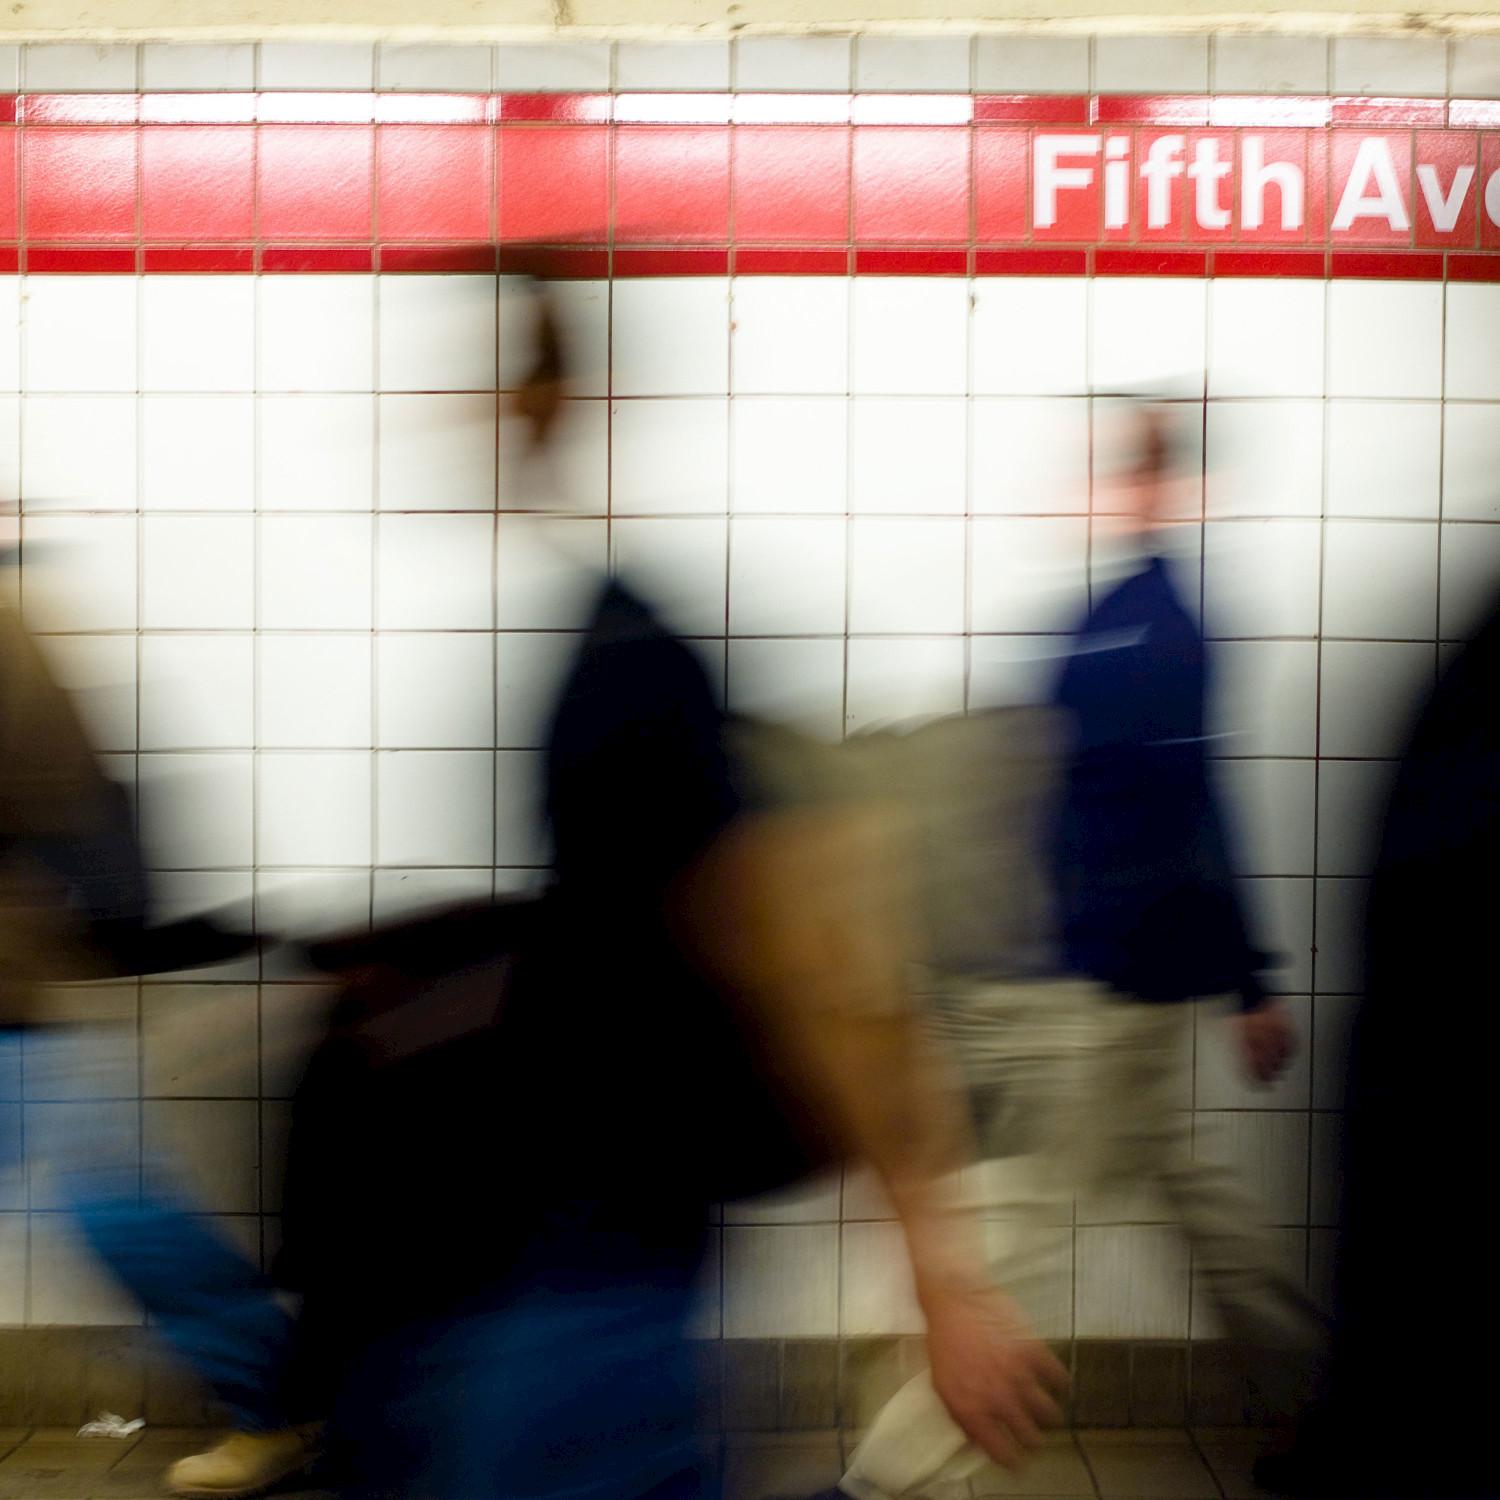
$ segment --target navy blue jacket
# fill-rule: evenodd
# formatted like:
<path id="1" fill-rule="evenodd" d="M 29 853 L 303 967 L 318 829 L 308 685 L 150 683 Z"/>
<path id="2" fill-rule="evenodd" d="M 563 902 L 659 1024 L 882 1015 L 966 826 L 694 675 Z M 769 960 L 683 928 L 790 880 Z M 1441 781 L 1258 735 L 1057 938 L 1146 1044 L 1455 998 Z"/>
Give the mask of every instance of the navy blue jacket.
<path id="1" fill-rule="evenodd" d="M 1134 998 L 1163 1003 L 1234 991 L 1249 1009 L 1264 997 L 1255 973 L 1265 960 L 1251 945 L 1234 878 L 1229 842 L 1206 755 L 1205 709 L 1210 678 L 1202 634 L 1174 587 L 1166 562 L 1155 557 L 1096 603 L 1078 629 L 1053 698 L 1071 721 L 1071 744 L 1054 832 L 1052 859 L 1065 961 L 1070 971 L 1089 975 Z"/>

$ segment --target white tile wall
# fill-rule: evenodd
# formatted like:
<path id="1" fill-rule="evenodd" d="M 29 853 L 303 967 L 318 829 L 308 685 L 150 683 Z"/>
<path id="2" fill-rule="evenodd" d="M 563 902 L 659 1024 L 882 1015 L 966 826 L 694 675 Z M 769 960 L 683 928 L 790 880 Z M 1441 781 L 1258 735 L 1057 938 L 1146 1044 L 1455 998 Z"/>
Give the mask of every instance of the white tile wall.
<path id="1" fill-rule="evenodd" d="M 372 665 L 370 640 L 358 635 L 298 635 L 265 634 L 259 641 L 258 706 L 259 743 L 269 748 L 332 748 L 368 746 L 371 742 Z"/>
<path id="2" fill-rule="evenodd" d="M 1456 37 L 1450 42 L 1450 88 L 1454 97 L 1495 97 L 1500 90 L 1500 38 L 1484 36 Z"/>
<path id="3" fill-rule="evenodd" d="M 826 739 L 837 740 L 843 733 L 845 721 L 845 647 L 842 640 L 796 639 L 730 640 L 727 653 L 728 675 L 727 705 L 733 712 L 764 715 L 796 722 Z"/>
<path id="4" fill-rule="evenodd" d="M 1222 34 L 1212 38 L 1213 87 L 1216 92 L 1230 94 L 1299 93 L 1321 93 L 1327 90 L 1329 79 L 1329 43 L 1325 37 L 1269 34 Z"/>
<path id="5" fill-rule="evenodd" d="M 252 510 L 255 502 L 256 403 L 250 395 L 189 395 L 185 396 L 143 396 L 140 405 L 140 503 L 144 510 Z M 287 449 L 267 442 L 267 455 L 278 454 L 288 467 Z M 305 449 L 310 459 L 316 451 L 317 443 L 310 439 Z"/>
<path id="6" fill-rule="evenodd" d="M 734 512 L 843 512 L 848 506 L 849 440 L 850 422 L 848 402 L 834 398 L 792 398 L 739 399 L 730 403 L 733 438 L 730 503 Z"/>
<path id="7" fill-rule="evenodd" d="M 606 91 L 611 87 L 612 49 L 608 43 L 505 44 L 496 49 L 494 80 L 498 89 L 516 91 L 562 91 L 583 90 Z"/>
<path id="8" fill-rule="evenodd" d="M 1194 396 L 1202 393 L 1206 350 L 1206 282 L 1192 280 L 1141 278 L 1097 279 L 1092 283 L 1091 333 L 1092 381 L 1095 390 L 1113 393 L 1158 390 L 1163 394 Z"/>
<path id="9" fill-rule="evenodd" d="M 1335 396 L 1434 398 L 1441 396 L 1444 287 L 1438 285 L 1337 281 L 1330 284 L 1328 299 L 1328 394 Z"/>
<path id="10" fill-rule="evenodd" d="M 258 88 L 270 90 L 322 89 L 370 89 L 374 82 L 374 47 L 369 43 L 344 42 L 262 42 L 259 47 Z"/>
<path id="11" fill-rule="evenodd" d="M 723 1244 L 725 1288 L 723 1328 L 725 1337 L 768 1336 L 802 1337 L 830 1335 L 838 1331 L 838 1277 L 839 1226 L 831 1225 L 730 1226 L 724 1230 Z"/>
<path id="12" fill-rule="evenodd" d="M 379 389 L 386 391 L 491 391 L 496 385 L 496 288 L 492 278 L 469 276 L 385 277 L 378 283 L 379 317 Z M 360 354 L 365 353 L 364 332 L 365 301 L 360 294 L 360 279 L 352 278 L 341 312 L 348 319 Z M 349 389 L 368 389 L 368 365 L 363 365 Z M 315 285 L 328 278 L 307 278 Z"/>
<path id="13" fill-rule="evenodd" d="M 1500 536 L 1492 525 L 1457 523 L 1441 526 L 1440 557 L 1444 586 L 1440 599 L 1439 630 L 1444 641 L 1461 640 L 1477 627 L 1486 612 L 1495 608 L 1495 580 L 1500 574 Z"/>
<path id="14" fill-rule="evenodd" d="M 1445 410 L 1438 402 L 1334 401 L 1327 403 L 1327 509 L 1329 516 L 1436 519 L 1445 456 L 1441 430 Z M 1449 407 L 1450 419 L 1472 408 Z"/>
<path id="15" fill-rule="evenodd" d="M 1449 403 L 1444 409 L 1442 447 L 1442 513 L 1447 520 L 1491 521 L 1500 519 L 1500 484 L 1497 480 L 1497 445 L 1500 441 L 1500 408 L 1494 405 Z"/>
<path id="16" fill-rule="evenodd" d="M 387 753 L 378 758 L 376 857 L 383 866 L 490 867 L 493 862 L 490 822 L 477 814 L 487 802 L 493 782 L 493 757 L 489 751 L 442 750 Z"/>
<path id="17" fill-rule="evenodd" d="M 136 389 L 137 283 L 130 277 L 91 277 L 80 280 L 72 277 L 39 275 L 27 277 L 23 309 L 26 342 L 23 376 L 28 391 L 130 391 Z"/>
<path id="18" fill-rule="evenodd" d="M 894 1223 L 868 1222 L 847 1224 L 842 1232 L 840 1331 L 847 1336 L 899 1333 L 920 1334 L 924 1327 L 898 1225 Z"/>
<path id="19" fill-rule="evenodd" d="M 1016 394 L 1054 395 L 1084 392 L 1088 387 L 1089 283 L 1079 280 L 1038 281 L 1034 279 L 988 278 L 975 281 L 971 339 L 973 348 L 972 381 L 975 394 L 1011 395 Z"/>
<path id="20" fill-rule="evenodd" d="M 1324 312 L 1328 287 L 1321 281 L 1230 280 L 1214 280 L 1209 287 L 1208 393 L 1212 397 L 1254 396 L 1315 397 L 1324 394 Z"/>
<path id="21" fill-rule="evenodd" d="M 1186 1246 L 1175 1228 L 1150 1225 L 1116 1225 L 1076 1230 L 1076 1335 L 1081 1338 L 1185 1338 L 1188 1331 L 1189 1264 Z"/>
<path id="22" fill-rule="evenodd" d="M 492 80 L 492 47 L 476 45 L 384 43 L 378 47 L 376 62 L 376 86 L 382 89 L 439 92 L 487 92 Z"/>
<path id="23" fill-rule="evenodd" d="M 976 397 L 970 405 L 971 468 L 969 478 L 969 509 L 975 514 L 1081 514 L 1087 512 L 1090 488 L 1090 403 L 1082 399 Z"/>
<path id="24" fill-rule="evenodd" d="M 259 521 L 259 625 L 269 629 L 368 629 L 373 621 L 371 564 L 372 524 L 368 515 L 268 515 Z"/>
<path id="25" fill-rule="evenodd" d="M 378 404 L 379 441 L 378 490 L 382 510 L 490 510 L 496 502 L 496 403 L 492 394 L 431 394 L 381 395 Z"/>
<path id="26" fill-rule="evenodd" d="M 968 410 L 964 401 L 944 398 L 894 397 L 861 399 L 852 403 L 851 442 L 851 508 L 858 513 L 887 513 L 958 514 L 964 510 Z"/>
<path id="27" fill-rule="evenodd" d="M 481 748 L 491 744 L 494 731 L 494 643 L 487 633 L 432 632 L 414 633 L 385 632 L 378 638 L 376 680 L 378 699 L 376 734 L 378 744 L 385 749 Z"/>
<path id="28" fill-rule="evenodd" d="M 1316 636 L 1319 616 L 1321 527 L 1315 519 L 1254 520 L 1209 521 L 1204 528 L 1205 617 L 1211 634 L 1236 637 Z"/>
<path id="29" fill-rule="evenodd" d="M 1324 404 L 1316 401 L 1257 400 L 1212 402 L 1207 412 L 1205 491 L 1207 514 L 1215 519 L 1261 516 L 1318 516 L 1323 508 L 1324 470 Z"/>
<path id="30" fill-rule="evenodd" d="M 1444 95 L 1447 87 L 1446 45 L 1442 37 L 1339 36 L 1332 41 L 1332 86 L 1334 93 L 1389 95 Z"/>
<path id="31" fill-rule="evenodd" d="M 1100 92 L 1148 92 L 1199 93 L 1208 89 L 1208 37 L 1204 35 L 1176 35 L 1130 36 L 1105 35 L 1094 39 L 1094 85 Z"/>
<path id="32" fill-rule="evenodd" d="M 20 278 L 15 275 L 0 277 L 0 389 L 15 391 L 20 388 L 21 356 Z"/>
<path id="33" fill-rule="evenodd" d="M 1325 636 L 1366 638 L 1431 639 L 1436 627 L 1438 540 L 1434 528 L 1397 522 L 1331 520 L 1325 528 L 1324 549 L 1323 629 Z"/>
<path id="34" fill-rule="evenodd" d="M 587 91 L 651 89 L 832 90 L 948 91 L 1085 93 L 1092 85 L 1106 92 L 1332 93 L 1493 97 L 1500 88 L 1500 54 L 1489 37 L 1402 37 L 1235 33 L 1173 36 L 1039 35 L 1020 33 L 981 36 L 753 36 L 733 41 L 518 42 L 492 47 L 467 43 L 266 42 L 261 44 L 149 43 L 142 46 L 50 42 L 0 48 L 0 87 L 44 90 L 313 89 Z"/>
<path id="35" fill-rule="evenodd" d="M 20 494 L 28 512 L 55 510 L 129 510 L 135 507 L 137 490 L 137 434 L 133 399 L 126 396 L 37 396 L 24 400 L 21 419 Z M 78 442 L 78 432 L 88 432 L 89 442 Z"/>
<path id="36" fill-rule="evenodd" d="M 372 277 L 280 276 L 263 279 L 259 289 L 259 388 L 266 391 L 351 391 L 369 388 L 374 346 L 374 283 Z M 382 321 L 382 359 L 386 354 L 386 325 Z"/>
<path id="37" fill-rule="evenodd" d="M 614 393 L 619 396 L 709 395 L 728 392 L 729 347 L 728 284 L 713 277 L 681 281 L 673 279 L 626 281 L 613 290 L 613 339 L 611 373 Z M 667 327 L 673 331 L 670 338 L 662 336 Z"/>
<path id="38" fill-rule="evenodd" d="M 1245 1091 L 1224 1052 L 1200 1048 L 1195 1107 L 1217 1114 L 1290 1230 L 1298 1191 L 1318 1197 L 1331 1111 L 1338 1106 L 1337 1038 L 1358 983 L 1358 922 L 1371 816 L 1411 704 L 1436 671 L 1435 638 L 1461 633 L 1500 575 L 1495 289 L 1370 283 L 839 279 L 638 281 L 572 290 L 591 398 L 573 405 L 569 461 L 543 474 L 518 474 L 513 430 L 495 426 L 496 287 L 483 277 L 36 278 L 0 282 L 25 319 L 0 354 L 0 466 L 22 498 L 27 613 L 142 797 L 149 853 L 178 908 L 255 896 L 266 926 L 343 925 L 454 893 L 513 887 L 540 861 L 534 794 L 549 689 L 577 641 L 580 558 L 642 578 L 709 654 L 732 708 L 797 717 L 823 734 L 1033 692 L 1055 667 L 1056 636 L 1108 572 L 1111 543 L 1094 474 L 1107 472 L 1112 392 L 1153 380 L 1188 398 L 1186 429 L 1206 434 L 1205 518 L 1178 537 L 1216 642 L 1224 784 L 1242 825 L 1251 899 L 1313 1048 L 1274 1092 Z M 913 1326 L 884 1209 L 841 1247 L 837 1194 L 726 1229 L 723 1316 L 728 1334 L 795 1335 Z M 250 962 L 141 992 L 152 1141 L 185 1129 L 213 1147 L 194 1159 L 215 1212 L 255 1213 L 262 1146 L 241 1108 L 253 1098 L 240 1044 L 208 1058 L 193 1020 L 205 989 L 224 1000 L 223 1032 L 243 1039 L 256 980 L 263 1023 L 289 975 Z M 1181 1335 L 1188 1327 L 1187 1265 L 1159 1224 L 1110 1220 L 1077 1232 L 1078 1277 L 1063 1299 L 1080 1335 Z M 35 1224 L 29 1316 L 128 1317 L 59 1256 L 39 1273 Z M 734 65 L 838 71 L 850 54 L 833 46 L 784 60 L 743 43 Z M 547 57 L 503 49 L 540 82 L 609 52 Z M 363 68 L 356 51 L 323 55 L 325 87 Z M 1000 38 L 975 63 L 998 71 L 1028 48 Z M 1077 49 L 1048 46 L 1062 80 Z"/>
<path id="39" fill-rule="evenodd" d="M 836 36 L 768 37 L 741 37 L 735 44 L 735 87 L 741 90 L 761 89 L 846 92 L 851 86 L 852 38 Z"/>
<path id="40" fill-rule="evenodd" d="M 1399 755 L 1406 722 L 1422 693 L 1430 689 L 1436 668 L 1435 655 L 1430 645 L 1389 641 L 1327 641 L 1322 648 L 1321 698 L 1319 730 L 1321 755 L 1340 757 Z"/>
<path id="41" fill-rule="evenodd" d="M 129 92 L 137 85 L 137 50 L 134 46 L 85 43 L 32 43 L 25 48 L 23 58 L 23 84 L 29 91 L 94 91 Z"/>
<path id="42" fill-rule="evenodd" d="M 622 42 L 615 48 L 615 86 L 622 90 L 723 90 L 729 88 L 731 43 L 720 40 Z"/>
<path id="43" fill-rule="evenodd" d="M 849 730 L 922 717 L 961 713 L 965 694 L 963 641 L 946 635 L 926 638 L 898 638 L 850 639 L 847 650 L 845 697 L 846 724 Z"/>
<path id="44" fill-rule="evenodd" d="M 374 492 L 375 441 L 377 402 L 368 395 L 331 395 L 263 396 L 257 401 L 260 502 L 263 510 L 369 510 Z"/>
<path id="45" fill-rule="evenodd" d="M 965 539 L 963 523 L 956 519 L 859 518 L 851 525 L 849 629 L 856 634 L 955 633 L 963 628 L 963 578 Z"/>
<path id="46" fill-rule="evenodd" d="M 141 47 L 141 85 L 143 89 L 168 91 L 249 90 L 255 86 L 256 47 L 248 43 L 147 43 Z"/>
<path id="47" fill-rule="evenodd" d="M 908 91 L 925 90 L 967 92 L 970 84 L 971 39 L 964 37 L 867 36 L 859 36 L 854 43 L 855 89 L 862 91 Z"/>
<path id="48" fill-rule="evenodd" d="M 249 634 L 198 635 L 165 633 L 143 637 L 140 644 L 139 710 L 140 714 L 139 743 L 142 750 L 250 748 L 255 742 L 254 713 L 254 641 Z"/>
<path id="49" fill-rule="evenodd" d="M 723 513 L 727 509 L 729 476 L 729 402 L 721 398 L 697 399 L 643 399 L 614 403 L 611 414 L 610 450 L 612 511 L 620 515 Z M 671 462 L 662 462 L 665 453 L 673 454 Z"/>
<path id="50" fill-rule="evenodd" d="M 975 89 L 1003 93 L 1085 93 L 1090 85 L 1090 43 L 1087 37 L 1017 35 L 1009 36 L 985 36 L 975 40 Z"/>
<path id="51" fill-rule="evenodd" d="M 729 629 L 735 636 L 841 634 L 845 626 L 846 526 L 840 518 L 747 518 L 734 520 L 730 530 Z"/>
<path id="52" fill-rule="evenodd" d="M 859 395 L 961 395 L 966 390 L 969 292 L 966 281 L 875 277 L 855 280 L 852 310 L 852 390 Z"/>
<path id="53" fill-rule="evenodd" d="M 843 394 L 849 390 L 849 349 L 850 283 L 838 278 L 739 278 L 733 287 L 733 389 L 736 394 Z"/>
<path id="54" fill-rule="evenodd" d="M 1247 876 L 1310 876 L 1314 870 L 1314 827 L 1315 775 L 1312 761 L 1263 759 L 1224 760 L 1217 766 L 1217 778 L 1228 799 L 1233 826 L 1240 839 L 1240 866 Z"/>
<path id="55" fill-rule="evenodd" d="M 977 632 L 1064 631 L 1072 626 L 1087 585 L 1088 522 L 1083 517 L 1013 518 L 988 517 L 974 520 L 969 537 L 970 576 L 969 609 L 970 629 Z"/>

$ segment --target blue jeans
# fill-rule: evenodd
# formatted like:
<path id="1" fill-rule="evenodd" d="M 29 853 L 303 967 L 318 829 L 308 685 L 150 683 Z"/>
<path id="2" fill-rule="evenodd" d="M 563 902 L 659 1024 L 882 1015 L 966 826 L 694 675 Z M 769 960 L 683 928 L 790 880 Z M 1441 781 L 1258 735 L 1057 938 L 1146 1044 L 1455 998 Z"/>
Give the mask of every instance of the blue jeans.
<path id="1" fill-rule="evenodd" d="M 143 1187 L 144 1175 L 131 1141 L 120 1141 L 87 1106 L 120 1090 L 99 1058 L 96 1038 L 79 1027 L 47 1031 L 0 1028 L 0 1096 L 23 1078 L 22 1037 L 29 1034 L 45 1052 L 49 1090 L 67 1102 L 50 1112 L 48 1127 L 26 1153 L 33 1168 L 44 1169 L 52 1185 L 47 1201 L 72 1216 L 81 1236 L 117 1280 L 143 1305 L 163 1338 L 224 1404 L 234 1425 L 243 1430 L 273 1430 L 290 1425 L 283 1398 L 290 1357 L 292 1324 L 258 1267 L 218 1236 L 175 1195 Z M 22 1164 L 22 1142 L 0 1113 L 0 1171 L 14 1170 Z"/>
<path id="2" fill-rule="evenodd" d="M 426 1500 L 705 1500 L 710 1492 L 698 1436 L 691 1352 L 684 1333 L 691 1296 L 686 1287 L 634 1285 L 586 1289 L 520 1291 L 500 1304 L 410 1325 L 377 1341 L 356 1358 L 335 1413 L 334 1431 L 352 1475 L 351 1500 L 417 1495 Z"/>

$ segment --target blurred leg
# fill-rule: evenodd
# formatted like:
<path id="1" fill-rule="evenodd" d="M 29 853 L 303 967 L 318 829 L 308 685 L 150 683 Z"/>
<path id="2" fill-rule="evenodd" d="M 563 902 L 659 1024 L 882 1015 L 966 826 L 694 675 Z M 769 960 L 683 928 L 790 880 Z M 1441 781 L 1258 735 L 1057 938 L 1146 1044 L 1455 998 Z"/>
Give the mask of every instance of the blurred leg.
<path id="1" fill-rule="evenodd" d="M 255 1266 L 183 1207 L 162 1197 L 147 1195 L 134 1202 L 119 1197 L 76 1200 L 71 1207 L 85 1240 L 112 1273 L 151 1315 L 161 1336 L 226 1407 L 232 1423 L 238 1430 L 260 1432 L 284 1429 L 292 1423 L 281 1398 L 291 1343 L 291 1320 L 275 1299 L 274 1289 Z"/>
<path id="2" fill-rule="evenodd" d="M 1067 1309 L 1056 1309 L 1059 1273 L 1071 1273 L 1073 1193 L 1095 1182 L 1105 1169 L 1113 1110 L 1100 1091 L 1101 1022 L 1108 1003 L 1094 984 L 1057 981 L 979 984 L 951 988 L 934 1006 L 936 1039 L 949 1053 L 975 1103 L 981 1162 L 967 1174 L 972 1204 L 984 1217 L 993 1277 L 1044 1334 L 1057 1317 L 1067 1326 Z M 972 1475 L 990 1461 L 953 1422 L 924 1373 L 906 1384 L 882 1409 L 855 1453 L 840 1487 L 859 1500 L 891 1500 L 925 1496 Z"/>
<path id="3" fill-rule="evenodd" d="M 1172 1084 L 1191 1055 L 1192 1011 L 1188 1005 L 1154 1006 L 1126 1003 L 1138 1065 L 1133 1092 L 1138 1101 L 1135 1147 L 1159 1183 L 1173 1215 L 1191 1242 L 1194 1266 L 1232 1338 L 1256 1348 L 1322 1354 L 1327 1341 L 1327 1320 L 1299 1280 L 1286 1272 L 1266 1227 L 1266 1212 L 1233 1169 L 1218 1162 L 1193 1156 L 1190 1118 Z"/>
<path id="4" fill-rule="evenodd" d="M 353 1500 L 412 1494 L 435 1500 L 707 1500 L 707 1477 L 696 1425 L 691 1363 L 683 1332 L 688 1296 L 678 1289 L 632 1288 L 622 1292 L 549 1293 L 521 1298 L 512 1307 L 423 1323 L 382 1339 L 356 1361 L 335 1416 L 336 1437 L 351 1466 Z"/>
<path id="5" fill-rule="evenodd" d="M 111 1273 L 144 1306 L 164 1338 L 226 1406 L 235 1425 L 249 1431 L 275 1430 L 289 1425 L 280 1400 L 292 1325 L 258 1266 L 218 1236 L 179 1199 L 141 1186 L 143 1170 L 133 1142 L 115 1139 L 88 1107 L 89 1099 L 119 1096 L 118 1066 L 97 1038 L 80 1027 L 53 1032 L 46 1039 L 46 1064 L 52 1085 L 72 1107 L 53 1111 L 45 1138 L 35 1144 L 59 1204 L 71 1213 L 85 1242 Z"/>

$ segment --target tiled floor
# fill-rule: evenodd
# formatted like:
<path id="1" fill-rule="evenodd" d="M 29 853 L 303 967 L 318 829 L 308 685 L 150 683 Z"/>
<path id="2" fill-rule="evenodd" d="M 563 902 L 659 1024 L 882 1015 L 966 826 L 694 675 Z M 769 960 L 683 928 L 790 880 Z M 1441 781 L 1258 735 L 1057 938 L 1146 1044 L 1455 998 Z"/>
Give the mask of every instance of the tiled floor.
<path id="1" fill-rule="evenodd" d="M 1250 1464 L 1261 1445 L 1261 1435 L 1241 1429 L 1190 1431 L 1101 1431 L 1057 1434 L 1020 1477 L 991 1472 L 934 1500 L 997 1500 L 1013 1496 L 1036 1500 L 1250 1500 L 1262 1494 L 1249 1479 Z M 81 1439 L 61 1430 L 0 1431 L 0 1500 L 154 1500 L 163 1494 L 159 1478 L 168 1463 L 203 1446 L 202 1431 L 161 1428 L 129 1440 Z M 795 1500 L 837 1483 L 850 1440 L 831 1433 L 735 1439 L 728 1454 L 724 1500 Z M 284 1490 L 278 1500 L 316 1500 Z"/>
<path id="2" fill-rule="evenodd" d="M 934 1500 L 998 1500 L 1011 1496 L 1035 1500 L 1251 1500 L 1264 1494 L 1249 1478 L 1252 1461 L 1265 1445 L 1265 1435 L 1244 1429 L 1132 1431 L 1106 1430 L 1056 1434 L 1020 1476 L 994 1469 Z M 832 1434 L 738 1440 L 729 1453 L 724 1500 L 775 1500 L 810 1495 L 837 1482 L 850 1441 Z"/>

